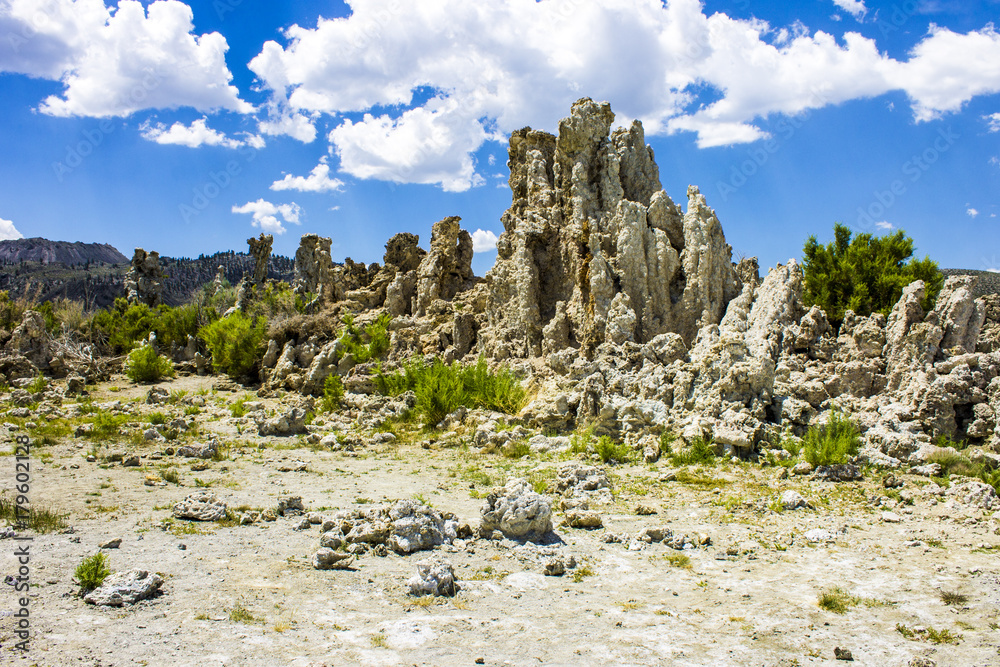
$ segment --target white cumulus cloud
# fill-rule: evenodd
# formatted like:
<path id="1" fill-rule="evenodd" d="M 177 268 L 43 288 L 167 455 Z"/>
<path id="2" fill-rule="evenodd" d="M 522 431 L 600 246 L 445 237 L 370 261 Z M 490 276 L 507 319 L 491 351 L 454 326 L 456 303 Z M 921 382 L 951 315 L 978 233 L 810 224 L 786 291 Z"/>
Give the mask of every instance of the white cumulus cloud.
<path id="1" fill-rule="evenodd" d="M 967 208 L 966 212 L 968 216 L 972 218 L 976 218 L 979 214 L 978 210 L 970 206 L 970 207 Z"/>
<path id="2" fill-rule="evenodd" d="M 332 192 L 341 190 L 344 185 L 344 181 L 330 177 L 330 168 L 324 156 L 308 176 L 293 176 L 287 173 L 283 179 L 275 181 L 269 188 L 276 191 L 291 190 L 305 192 Z"/>
<path id="3" fill-rule="evenodd" d="M 177 122 L 168 129 L 162 124 L 151 125 L 147 124 L 142 126 L 141 130 L 143 138 L 160 144 L 171 145 L 180 145 L 195 148 L 205 145 L 210 146 L 219 146 L 229 148 L 237 148 L 247 145 L 257 148 L 262 148 L 264 144 L 263 139 L 255 135 L 247 135 L 240 139 L 234 139 L 208 127 L 206 117 L 193 122 L 189 127 Z"/>
<path id="4" fill-rule="evenodd" d="M 996 113 L 982 117 L 987 121 L 989 131 L 992 133 L 1000 132 L 1000 113 Z"/>
<path id="5" fill-rule="evenodd" d="M 279 217 L 288 223 L 299 224 L 300 220 L 301 209 L 296 203 L 284 204 L 274 204 L 261 198 L 255 202 L 249 202 L 241 206 L 233 206 L 232 212 L 238 214 L 252 214 L 252 225 L 272 234 L 283 234 L 286 230 Z"/>
<path id="6" fill-rule="evenodd" d="M 889 231 L 893 229 L 895 225 L 893 225 L 887 221 L 880 221 L 875 223 L 875 227 L 881 231 Z"/>
<path id="7" fill-rule="evenodd" d="M 17 230 L 12 221 L 0 218 L 0 240 L 11 240 L 23 238 L 23 234 L 18 230 Z"/>
<path id="8" fill-rule="evenodd" d="M 488 230 L 476 229 L 471 235 L 474 253 L 490 252 L 496 249 L 498 238 L 494 232 Z"/>
<path id="9" fill-rule="evenodd" d="M 254 108 L 240 98 L 238 89 L 230 84 L 232 77 L 224 59 L 229 43 L 217 32 L 195 36 L 191 7 L 176 0 L 158 0 L 145 7 L 137 0 L 120 0 L 116 9 L 105 7 L 102 0 L 3 0 L 0 8 L 0 52 L 0 72 L 13 72 L 62 82 L 65 91 L 45 99 L 39 109 L 44 113 L 57 116 L 127 116 L 142 109 L 191 107 L 205 112 L 222 109 L 248 113 Z"/>
<path id="10" fill-rule="evenodd" d="M 964 34 L 933 26 L 903 59 L 891 58 L 875 40 L 850 31 L 836 36 L 800 24 L 778 29 L 758 19 L 735 19 L 719 11 L 707 16 L 699 0 L 548 0 L 539 3 L 523 0 L 407 2 L 395 0 L 352 0 L 348 18 L 319 19 L 315 27 L 291 26 L 281 41 L 268 41 L 249 65 L 271 97 L 262 132 L 289 134 L 308 141 L 316 120 L 323 115 L 339 118 L 329 138 L 346 174 L 407 183 L 432 183 L 457 192 L 481 183 L 472 154 L 486 141 L 498 139 L 523 126 L 554 130 L 573 102 L 584 95 L 611 102 L 621 123 L 641 118 L 648 134 L 695 132 L 700 147 L 752 142 L 767 137 L 759 122 L 774 114 L 792 114 L 900 90 L 908 96 L 917 122 L 958 110 L 975 96 L 1000 92 L 1000 35 L 992 25 Z M 858 0 L 835 0 L 841 8 L 857 17 L 864 16 L 865 4 Z"/>
<path id="11" fill-rule="evenodd" d="M 863 1 L 864 0 L 833 0 L 833 3 L 842 10 L 850 14 L 859 20 L 866 14 L 867 10 Z"/>

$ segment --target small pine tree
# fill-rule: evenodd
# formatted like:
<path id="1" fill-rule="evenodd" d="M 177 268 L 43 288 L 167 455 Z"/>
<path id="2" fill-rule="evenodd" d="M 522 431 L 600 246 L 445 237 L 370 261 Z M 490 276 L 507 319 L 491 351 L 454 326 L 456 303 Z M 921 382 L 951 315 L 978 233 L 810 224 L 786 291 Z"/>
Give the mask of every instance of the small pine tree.
<path id="1" fill-rule="evenodd" d="M 829 319 L 839 325 L 848 309 L 863 317 L 878 312 L 887 315 L 900 297 L 905 286 L 918 279 L 925 282 L 925 296 L 922 304 L 925 310 L 931 309 L 944 281 L 936 263 L 926 257 L 922 260 L 913 259 L 914 243 L 902 230 L 880 238 L 864 232 L 853 238 L 850 229 L 841 223 L 835 223 L 835 240 L 827 245 L 818 244 L 815 236 L 810 236 L 804 247 L 804 286 L 803 297 L 807 306 L 817 305 L 824 309 Z"/>

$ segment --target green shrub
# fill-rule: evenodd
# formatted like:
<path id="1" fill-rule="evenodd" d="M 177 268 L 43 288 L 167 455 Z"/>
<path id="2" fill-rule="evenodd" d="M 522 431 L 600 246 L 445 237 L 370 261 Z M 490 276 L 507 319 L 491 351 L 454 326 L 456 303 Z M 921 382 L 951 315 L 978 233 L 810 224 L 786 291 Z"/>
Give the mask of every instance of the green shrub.
<path id="1" fill-rule="evenodd" d="M 593 444 L 595 428 L 591 425 L 584 428 L 578 428 L 570 437 L 570 452 L 574 454 L 587 454 L 591 452 Z"/>
<path id="2" fill-rule="evenodd" d="M 334 373 L 330 375 L 325 379 L 322 403 L 322 408 L 324 412 L 333 412 L 338 408 L 344 396 L 345 390 L 340 376 Z"/>
<path id="3" fill-rule="evenodd" d="M 204 341 L 212 356 L 212 362 L 216 369 L 221 371 L 232 377 L 240 377 L 248 375 L 263 355 L 263 343 L 266 335 L 264 319 L 260 318 L 254 321 L 241 313 L 237 312 L 201 328 L 199 335 Z"/>
<path id="4" fill-rule="evenodd" d="M 511 459 L 518 459 L 531 454 L 531 449 L 527 442 L 521 440 L 509 441 L 501 450 L 501 451 L 504 456 Z"/>
<path id="5" fill-rule="evenodd" d="M 152 346 L 147 344 L 139 347 L 128 354 L 125 365 L 125 374 L 134 382 L 155 382 L 164 377 L 173 377 L 175 373 L 173 365 L 168 359 L 158 354 Z"/>
<path id="6" fill-rule="evenodd" d="M 47 381 L 43 375 L 39 373 L 32 382 L 25 386 L 26 391 L 33 394 L 42 392 L 46 390 L 48 385 Z"/>
<path id="7" fill-rule="evenodd" d="M 610 437 L 605 435 L 598 438 L 594 444 L 594 451 L 605 464 L 614 463 L 626 463 L 635 460 L 635 451 L 623 443 L 616 441 Z"/>
<path id="8" fill-rule="evenodd" d="M 520 410 L 526 398 L 526 393 L 520 383 L 509 369 L 503 368 L 496 372 L 490 372 L 485 360 L 482 356 L 475 365 L 462 366 L 456 362 L 451 365 L 446 364 L 439 358 L 435 358 L 430 364 L 418 359 L 405 363 L 401 371 L 388 375 L 379 370 L 376 375 L 376 387 L 379 392 L 388 395 L 396 395 L 409 390 L 414 391 L 416 398 L 415 409 L 426 427 L 435 425 L 461 406 L 472 408 L 484 408 L 512 414 Z"/>
<path id="9" fill-rule="evenodd" d="M 94 414 L 90 421 L 92 428 L 85 436 L 90 439 L 103 440 L 110 439 L 121 434 L 121 429 L 128 417 L 125 415 L 114 415 L 108 412 L 100 411 Z"/>
<path id="10" fill-rule="evenodd" d="M 364 363 L 381 357 L 388 351 L 390 344 L 390 338 L 388 328 L 392 316 L 384 312 L 379 315 L 377 319 L 362 329 L 355 325 L 353 316 L 345 315 L 343 319 L 344 328 L 340 337 L 340 342 L 344 352 L 353 356 L 356 363 Z"/>
<path id="11" fill-rule="evenodd" d="M 240 418 L 246 415 L 247 411 L 248 411 L 245 405 L 248 397 L 245 394 L 228 406 L 233 417 Z"/>
<path id="12" fill-rule="evenodd" d="M 850 228 L 838 222 L 834 228 L 835 240 L 825 246 L 818 243 L 815 236 L 810 236 L 805 245 L 803 266 L 804 278 L 803 299 L 807 306 L 817 305 L 824 309 L 829 319 L 838 324 L 843 320 L 845 311 L 849 309 L 860 315 L 866 316 L 874 312 L 888 313 L 901 296 L 903 288 L 914 280 L 924 280 L 926 288 L 922 305 L 926 311 L 933 306 L 944 280 L 935 263 L 926 257 L 922 260 L 913 259 L 913 241 L 901 230 L 891 235 L 878 237 L 865 233 L 859 234 L 852 241 Z"/>
<path id="13" fill-rule="evenodd" d="M 818 427 L 810 427 L 803 439 L 803 453 L 805 460 L 814 466 L 831 465 L 845 463 L 848 456 L 856 455 L 860 444 L 859 431 L 854 423 L 835 410 L 831 412 L 827 423 Z"/>
<path id="14" fill-rule="evenodd" d="M 678 465 L 712 464 L 716 459 L 716 455 L 712 447 L 712 441 L 703 437 L 699 437 L 694 440 L 691 445 L 671 455 L 671 464 Z"/>
<path id="15" fill-rule="evenodd" d="M 85 557 L 75 571 L 75 578 L 77 582 L 81 587 L 81 593 L 85 594 L 99 587 L 107 577 L 112 573 L 108 566 L 108 558 L 103 552 L 99 552 L 92 556 Z"/>

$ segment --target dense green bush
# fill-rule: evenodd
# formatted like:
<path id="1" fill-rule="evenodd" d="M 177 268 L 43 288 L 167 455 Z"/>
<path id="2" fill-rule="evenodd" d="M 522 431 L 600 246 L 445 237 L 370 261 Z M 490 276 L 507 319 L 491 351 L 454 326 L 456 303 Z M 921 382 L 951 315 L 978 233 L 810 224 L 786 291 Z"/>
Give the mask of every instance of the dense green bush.
<path id="1" fill-rule="evenodd" d="M 325 412 L 333 412 L 338 408 L 344 396 L 345 390 L 340 376 L 334 373 L 325 378 L 324 385 L 322 403 L 322 410 Z"/>
<path id="2" fill-rule="evenodd" d="M 81 587 L 81 594 L 85 594 L 99 587 L 103 582 L 111 573 L 111 571 L 108 566 L 108 558 L 103 552 L 99 552 L 92 556 L 85 557 L 75 571 L 74 575 L 77 582 Z"/>
<path id="3" fill-rule="evenodd" d="M 926 288 L 922 305 L 926 311 L 931 308 L 943 284 L 943 278 L 936 264 L 926 257 L 922 260 L 913 259 L 913 241 L 901 230 L 888 236 L 878 237 L 866 233 L 858 234 L 852 241 L 850 228 L 838 223 L 834 226 L 835 240 L 827 245 L 820 245 L 814 236 L 810 236 L 804 247 L 804 285 L 803 298 L 807 306 L 819 305 L 833 323 L 840 323 L 848 309 L 865 316 L 877 311 L 887 315 L 900 296 L 904 287 L 914 280 L 924 280 Z"/>
<path id="4" fill-rule="evenodd" d="M 104 345 L 114 354 L 127 353 L 138 343 L 148 338 L 150 332 L 155 332 L 158 343 L 169 348 L 172 344 L 186 345 L 188 335 L 195 336 L 201 327 L 217 319 L 218 315 L 214 308 L 205 307 L 196 302 L 176 307 L 161 305 L 153 308 L 141 303 L 129 303 L 125 298 L 118 298 L 112 307 L 96 312 L 89 322 L 91 339 Z"/>
<path id="5" fill-rule="evenodd" d="M 240 377 L 248 375 L 263 355 L 263 345 L 266 335 L 264 319 L 258 317 L 257 321 L 237 312 L 201 328 L 198 334 L 205 343 L 212 356 L 212 362 L 215 368 L 233 377 Z"/>
<path id="6" fill-rule="evenodd" d="M 689 446 L 671 454 L 671 463 L 677 466 L 684 465 L 707 464 L 711 464 L 716 460 L 716 455 L 712 447 L 712 441 L 703 437 L 698 437 Z"/>
<path id="7" fill-rule="evenodd" d="M 352 355 L 357 363 L 364 363 L 373 359 L 378 359 L 386 353 L 390 346 L 390 338 L 388 328 L 392 316 L 384 312 L 379 315 L 377 319 L 362 329 L 355 325 L 353 316 L 345 315 L 343 319 L 344 328 L 340 337 L 340 342 L 344 352 Z"/>
<path id="8" fill-rule="evenodd" d="M 409 390 L 414 391 L 416 398 L 415 410 L 427 427 L 434 426 L 446 416 L 460 407 L 484 408 L 512 414 L 520 410 L 526 400 L 526 392 L 511 371 L 505 368 L 490 373 L 485 358 L 480 357 L 476 364 L 464 367 L 456 362 L 449 366 L 437 357 L 430 364 L 420 359 L 412 360 L 396 373 L 386 374 L 379 370 L 376 376 L 376 389 L 384 395 L 396 395 Z"/>
<path id="9" fill-rule="evenodd" d="M 850 420 L 835 410 L 830 415 L 828 422 L 823 425 L 810 427 L 803 439 L 803 457 L 813 466 L 829 465 L 845 463 L 848 456 L 853 456 L 857 454 L 860 444 L 860 439 L 857 426 Z"/>
<path id="10" fill-rule="evenodd" d="M 173 377 L 175 373 L 172 363 L 166 358 L 158 354 L 152 346 L 147 344 L 137 348 L 128 354 L 125 365 L 125 374 L 134 382 L 155 382 L 165 377 Z"/>

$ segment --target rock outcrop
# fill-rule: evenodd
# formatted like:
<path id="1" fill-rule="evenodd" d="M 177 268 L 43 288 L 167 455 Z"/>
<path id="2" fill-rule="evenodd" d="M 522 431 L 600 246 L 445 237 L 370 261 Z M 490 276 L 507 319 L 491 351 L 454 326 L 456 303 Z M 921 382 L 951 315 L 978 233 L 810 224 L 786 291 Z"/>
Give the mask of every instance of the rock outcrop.
<path id="1" fill-rule="evenodd" d="M 530 357 L 572 346 L 589 354 L 604 341 L 644 343 L 665 332 L 676 332 L 690 345 L 702 326 L 718 324 L 730 300 L 740 293 L 740 283 L 718 219 L 696 187 L 688 189 L 688 209 L 685 214 L 661 188 L 658 170 L 639 122 L 610 132 L 614 117 L 609 105 L 584 98 L 573 105 L 571 116 L 561 121 L 558 136 L 527 128 L 514 132 L 510 141 L 509 158 L 512 204 L 502 218 L 505 230 L 498 242 L 498 261 L 487 277 L 489 284 L 489 328 L 483 335 L 484 351 L 495 357 Z"/>
<path id="2" fill-rule="evenodd" d="M 131 263 L 131 268 L 125 278 L 125 285 L 128 301 L 142 303 L 152 307 L 159 305 L 162 301 L 164 273 L 159 265 L 159 254 L 154 251 L 148 252 L 141 248 L 136 248 Z"/>
<path id="3" fill-rule="evenodd" d="M 450 216 L 432 225 L 431 250 L 421 261 L 417 269 L 417 275 L 415 301 L 412 307 L 413 315 L 424 316 L 437 300 L 451 301 L 457 293 L 470 287 L 473 276 L 471 265 L 473 254 L 472 239 L 468 232 L 459 228 L 460 217 Z"/>
<path id="4" fill-rule="evenodd" d="M 250 280 L 253 285 L 259 287 L 264 285 L 267 279 L 269 261 L 272 249 L 273 240 L 273 236 L 261 233 L 259 237 L 247 239 L 250 253 L 254 260 L 254 268 Z"/>
<path id="5" fill-rule="evenodd" d="M 294 288 L 297 294 L 302 295 L 310 294 L 314 295 L 314 300 L 307 304 L 307 310 L 311 312 L 316 306 L 333 300 L 333 264 L 330 253 L 332 239 L 312 234 L 306 234 L 301 237 L 300 244 L 295 256 L 294 271 Z"/>

